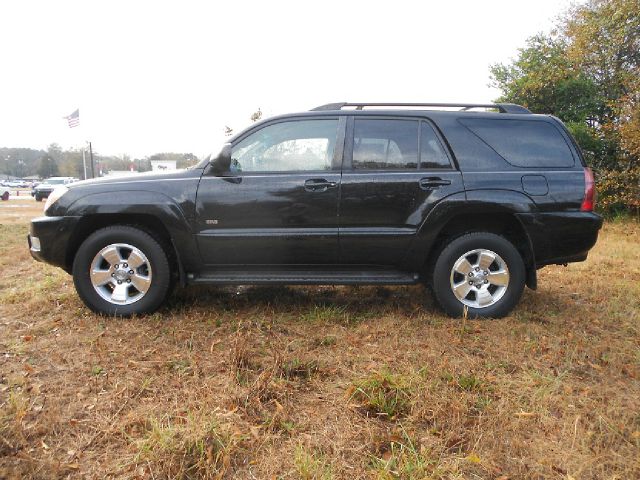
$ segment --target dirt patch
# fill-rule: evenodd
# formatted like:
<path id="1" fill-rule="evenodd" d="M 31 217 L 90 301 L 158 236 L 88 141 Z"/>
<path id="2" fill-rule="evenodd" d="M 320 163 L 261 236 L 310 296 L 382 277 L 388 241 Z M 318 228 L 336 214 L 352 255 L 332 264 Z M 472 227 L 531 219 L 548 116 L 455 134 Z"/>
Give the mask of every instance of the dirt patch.
<path id="1" fill-rule="evenodd" d="M 19 199 L 12 199 L 5 201 L 0 201 L 0 224 L 15 224 L 24 223 L 26 218 L 27 219 L 43 215 L 44 202 L 36 202 L 31 196 Z"/>

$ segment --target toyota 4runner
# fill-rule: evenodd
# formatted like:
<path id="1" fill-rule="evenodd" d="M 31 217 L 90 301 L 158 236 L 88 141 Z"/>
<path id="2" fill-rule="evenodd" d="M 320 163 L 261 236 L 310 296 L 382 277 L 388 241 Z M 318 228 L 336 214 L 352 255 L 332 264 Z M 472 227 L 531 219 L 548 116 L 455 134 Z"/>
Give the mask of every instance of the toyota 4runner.
<path id="1" fill-rule="evenodd" d="M 365 104 L 340 103 L 321 106 L 310 111 L 271 118 L 255 124 L 231 139 L 218 154 L 189 169 L 172 173 L 77 182 L 52 191 L 42 217 L 32 220 L 28 243 L 33 258 L 61 267 L 72 275 L 77 292 L 91 311 L 120 316 L 148 313 L 159 308 L 175 284 L 380 284 L 393 285 L 426 283 L 440 306 L 451 316 L 460 316 L 466 308 L 470 316 L 499 317 L 508 314 L 519 300 L 525 286 L 536 289 L 536 271 L 546 265 L 583 261 L 596 240 L 603 219 L 593 212 L 595 192 L 593 176 L 573 138 L 558 118 L 534 114 L 514 104 Z"/>

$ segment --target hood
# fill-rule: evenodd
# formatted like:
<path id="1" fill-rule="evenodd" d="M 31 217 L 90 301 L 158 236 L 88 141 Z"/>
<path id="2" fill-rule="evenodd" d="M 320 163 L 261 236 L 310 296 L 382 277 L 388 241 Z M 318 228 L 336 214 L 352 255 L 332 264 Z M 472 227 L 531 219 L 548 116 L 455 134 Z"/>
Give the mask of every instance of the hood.
<path id="1" fill-rule="evenodd" d="M 40 183 L 33 188 L 38 189 L 48 188 L 53 189 L 57 187 L 66 186 L 65 184 L 52 184 L 45 182 L 41 182 L 43 183 Z"/>
<path id="2" fill-rule="evenodd" d="M 200 176 L 202 172 L 202 168 L 194 167 L 196 168 L 186 169 L 160 173 L 156 172 L 146 172 L 133 174 L 129 176 L 103 177 L 75 182 L 65 186 L 71 189 L 79 187 L 85 187 L 94 185 L 95 186 L 113 184 L 134 183 L 142 181 L 148 182 L 156 180 L 160 183 L 165 180 L 180 178 L 190 178 L 196 176 Z"/>

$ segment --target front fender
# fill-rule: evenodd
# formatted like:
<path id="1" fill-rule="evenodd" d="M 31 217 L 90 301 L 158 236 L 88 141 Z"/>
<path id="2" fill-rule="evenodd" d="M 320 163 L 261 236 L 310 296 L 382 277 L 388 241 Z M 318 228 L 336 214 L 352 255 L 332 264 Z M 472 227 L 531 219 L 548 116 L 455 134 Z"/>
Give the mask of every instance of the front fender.
<path id="1" fill-rule="evenodd" d="M 166 195 L 159 192 L 134 190 L 122 190 L 115 192 L 102 192 L 90 193 L 75 198 L 64 206 L 64 215 L 85 218 L 94 218 L 103 215 L 108 219 L 121 218 L 123 223 L 127 223 L 128 219 L 141 215 L 154 218 L 164 226 L 168 233 L 176 254 L 181 269 L 191 271 L 199 265 L 200 261 L 192 232 L 192 227 L 183 207 Z M 51 215 L 56 212 L 46 212 Z"/>
<path id="2" fill-rule="evenodd" d="M 76 216 L 107 214 L 145 214 L 155 216 L 161 220 L 168 230 L 191 230 L 183 209 L 174 201 L 170 197 L 158 192 L 130 190 L 113 192 L 90 193 L 77 199 L 67 206 L 65 215 Z"/>

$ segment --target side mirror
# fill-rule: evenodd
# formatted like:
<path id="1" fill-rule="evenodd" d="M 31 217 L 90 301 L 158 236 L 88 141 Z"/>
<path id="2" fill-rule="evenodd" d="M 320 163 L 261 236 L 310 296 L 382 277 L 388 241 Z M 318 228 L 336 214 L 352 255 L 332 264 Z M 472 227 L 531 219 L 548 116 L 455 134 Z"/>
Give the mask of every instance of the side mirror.
<path id="1" fill-rule="evenodd" d="M 211 161 L 212 171 L 215 175 L 220 176 L 230 173 L 231 157 L 232 151 L 231 144 L 227 143 L 223 147 L 217 157 Z"/>

